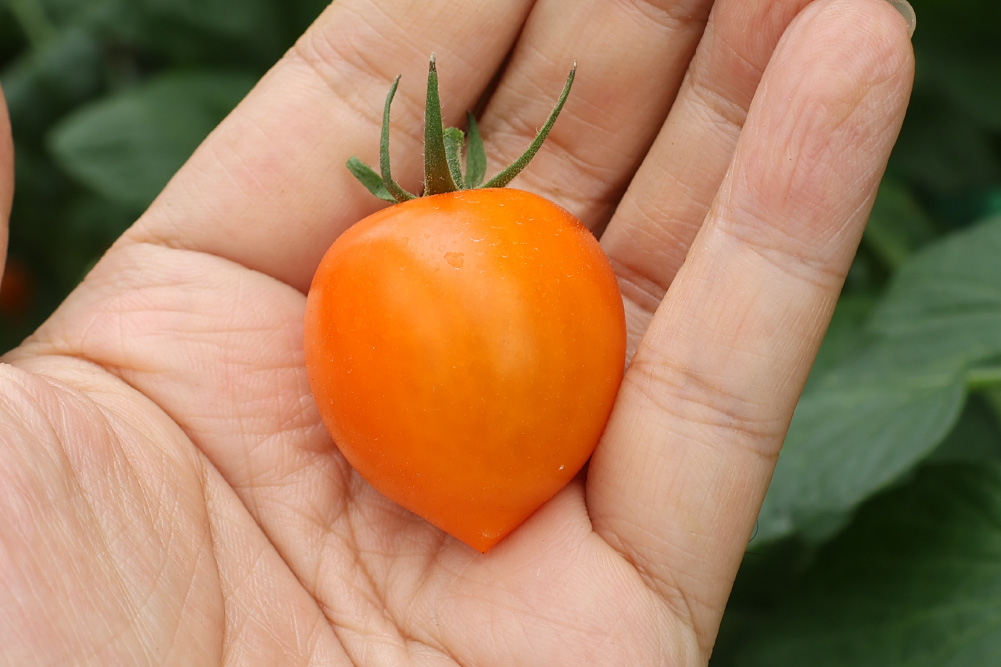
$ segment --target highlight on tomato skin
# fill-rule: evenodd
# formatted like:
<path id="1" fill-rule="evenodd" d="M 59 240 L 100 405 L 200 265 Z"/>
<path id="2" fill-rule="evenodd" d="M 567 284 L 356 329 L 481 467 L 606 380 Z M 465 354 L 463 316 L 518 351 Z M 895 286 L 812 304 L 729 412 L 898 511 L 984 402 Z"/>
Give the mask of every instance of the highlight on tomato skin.
<path id="1" fill-rule="evenodd" d="M 512 189 L 480 189 L 424 197 L 377 212 L 350 228 L 329 248 L 316 273 L 307 301 L 305 347 L 308 378 L 322 417 L 337 446 L 354 468 L 380 492 L 480 551 L 487 551 L 573 478 L 594 450 L 611 410 L 625 363 L 625 321 L 620 293 L 612 269 L 593 235 L 568 212 L 539 196 Z"/>

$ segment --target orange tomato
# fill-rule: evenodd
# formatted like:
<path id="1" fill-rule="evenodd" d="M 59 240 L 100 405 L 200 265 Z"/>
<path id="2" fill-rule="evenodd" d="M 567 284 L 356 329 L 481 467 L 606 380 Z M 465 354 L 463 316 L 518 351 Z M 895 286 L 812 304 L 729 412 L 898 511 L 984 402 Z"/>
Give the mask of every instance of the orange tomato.
<path id="1" fill-rule="evenodd" d="M 622 301 L 613 271 L 594 236 L 569 212 L 538 196 L 520 190 L 487 188 L 427 196 L 383 209 L 352 226 L 328 249 L 316 273 L 308 296 L 305 323 L 305 359 L 310 386 L 324 422 L 345 459 L 378 491 L 478 550 L 486 552 L 572 479 L 590 457 L 609 415 L 624 370 L 625 326 Z"/>

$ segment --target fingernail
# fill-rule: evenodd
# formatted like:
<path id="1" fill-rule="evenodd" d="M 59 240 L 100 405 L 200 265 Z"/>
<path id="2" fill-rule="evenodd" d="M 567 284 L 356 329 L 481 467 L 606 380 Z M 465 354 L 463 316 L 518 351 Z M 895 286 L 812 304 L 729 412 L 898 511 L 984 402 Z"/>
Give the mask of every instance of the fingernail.
<path id="1" fill-rule="evenodd" d="M 907 0 L 888 0 L 892 6 L 896 8 L 906 19 L 908 27 L 909 35 L 913 36 L 916 26 L 916 15 L 914 10 Z"/>

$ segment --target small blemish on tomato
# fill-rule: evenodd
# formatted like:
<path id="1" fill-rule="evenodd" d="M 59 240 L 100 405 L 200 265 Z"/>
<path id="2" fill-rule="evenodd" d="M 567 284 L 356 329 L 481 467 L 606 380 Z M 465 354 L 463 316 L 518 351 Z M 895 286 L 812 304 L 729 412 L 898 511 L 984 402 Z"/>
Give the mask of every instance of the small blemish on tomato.
<path id="1" fill-rule="evenodd" d="M 444 255 L 446 261 L 453 267 L 458 269 L 462 267 L 464 260 L 463 253 L 455 252 L 449 252 Z"/>

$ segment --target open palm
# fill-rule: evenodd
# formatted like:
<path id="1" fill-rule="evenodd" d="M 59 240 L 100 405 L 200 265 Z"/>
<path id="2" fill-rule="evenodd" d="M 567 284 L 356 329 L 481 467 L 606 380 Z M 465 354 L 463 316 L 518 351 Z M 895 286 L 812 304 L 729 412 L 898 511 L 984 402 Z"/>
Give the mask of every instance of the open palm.
<path id="1" fill-rule="evenodd" d="M 731 586 L 795 404 L 857 244 L 909 93 L 913 64 L 904 19 L 883 0 L 752 0 L 633 2 L 558 0 L 468 1 L 338 0 L 214 133 L 45 325 L 0 363 L 0 613 L 0 664 L 180 664 L 697 665 L 707 662 Z M 562 203 L 596 231 L 620 278 L 629 328 L 631 362 L 606 431 L 587 471 L 485 556 L 385 500 L 352 472 L 319 422 L 303 370 L 301 325 L 308 282 L 323 252 L 339 233 L 379 205 L 342 167 L 350 154 L 374 162 L 383 97 L 394 75 L 404 73 L 394 109 L 394 171 L 406 187 L 418 187 L 425 58 L 437 52 L 446 122 L 456 125 L 502 70 L 480 121 L 493 164 L 507 163 L 528 144 L 574 59 L 580 63 L 576 87 L 544 151 L 514 184 Z M 8 143 L 1 190 L 9 200 L 12 178 Z"/>

